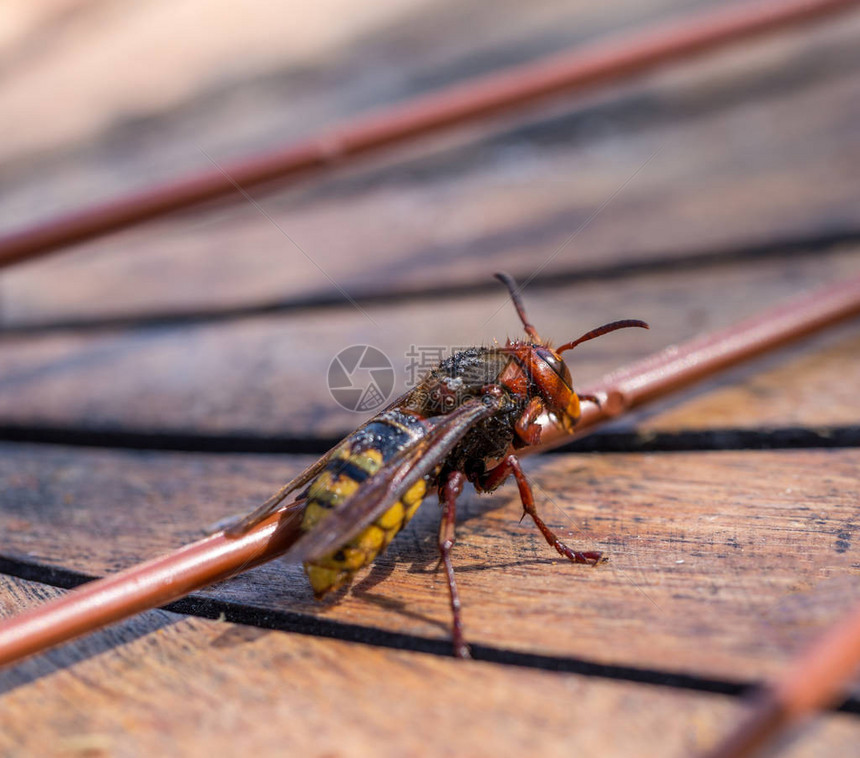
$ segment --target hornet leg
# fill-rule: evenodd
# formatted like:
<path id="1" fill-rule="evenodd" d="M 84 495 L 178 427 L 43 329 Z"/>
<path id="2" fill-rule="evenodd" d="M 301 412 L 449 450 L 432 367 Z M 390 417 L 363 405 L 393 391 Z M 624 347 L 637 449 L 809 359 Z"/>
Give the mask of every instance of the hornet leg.
<path id="1" fill-rule="evenodd" d="M 463 630 L 461 612 L 461 604 L 455 579 L 451 553 L 455 540 L 455 525 L 456 499 L 461 493 L 466 477 L 460 472 L 452 472 L 445 483 L 440 489 L 440 501 L 443 507 L 443 512 L 439 535 L 439 547 L 441 559 L 445 569 L 449 592 L 452 615 L 452 637 L 455 657 L 467 659 L 471 657 L 468 646 L 465 641 Z"/>
<path id="2" fill-rule="evenodd" d="M 516 456 L 509 455 L 495 467 L 484 474 L 478 485 L 481 490 L 488 491 L 494 490 L 504 482 L 511 472 L 515 477 L 522 503 L 524 512 L 530 516 L 550 546 L 556 549 L 562 556 L 575 563 L 595 565 L 601 561 L 602 553 L 594 551 L 586 552 L 574 551 L 557 538 L 537 513 L 532 490 Z"/>

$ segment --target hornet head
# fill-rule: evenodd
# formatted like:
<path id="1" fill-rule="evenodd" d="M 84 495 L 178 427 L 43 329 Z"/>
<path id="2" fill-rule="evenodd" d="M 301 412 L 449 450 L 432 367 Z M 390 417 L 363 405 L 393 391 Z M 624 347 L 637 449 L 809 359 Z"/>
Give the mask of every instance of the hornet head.
<path id="1" fill-rule="evenodd" d="M 580 398 L 572 387 L 571 373 L 561 354 L 584 342 L 619 329 L 631 327 L 649 328 L 646 322 L 638 320 L 622 320 L 609 323 L 587 332 L 577 339 L 554 349 L 540 337 L 534 326 L 528 321 L 520 295 L 520 291 L 512 277 L 504 272 L 495 275 L 508 289 L 529 341 L 509 342 L 506 348 L 513 358 L 500 377 L 500 383 L 516 394 L 531 396 L 530 412 L 532 423 L 545 411 L 567 431 L 571 431 L 580 417 Z"/>

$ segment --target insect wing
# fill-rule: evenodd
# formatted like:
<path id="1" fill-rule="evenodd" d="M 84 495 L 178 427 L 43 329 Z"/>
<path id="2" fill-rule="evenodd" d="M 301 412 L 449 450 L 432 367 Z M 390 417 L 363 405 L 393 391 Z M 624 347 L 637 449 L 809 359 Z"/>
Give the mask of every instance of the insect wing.
<path id="1" fill-rule="evenodd" d="M 322 557 L 346 543 L 404 496 L 411 487 L 434 469 L 465 435 L 474 424 L 497 411 L 498 403 L 493 397 L 468 401 L 447 415 L 422 438 L 400 454 L 382 469 L 365 481 L 359 489 L 342 507 L 331 512 L 317 528 L 307 533 L 286 553 L 285 558 L 291 562 L 302 562 Z"/>
<path id="2" fill-rule="evenodd" d="M 227 535 L 233 537 L 240 536 L 280 509 L 282 502 L 290 495 L 311 482 L 324 468 L 331 458 L 334 451 L 340 446 L 340 442 L 318 460 L 281 488 L 263 503 L 248 514 L 229 524 L 224 530 Z M 407 392 L 384 409 L 389 410 L 405 400 L 409 393 Z M 358 428 L 360 429 L 375 420 L 375 416 Z M 303 500 L 301 506 L 305 506 Z"/>
<path id="3" fill-rule="evenodd" d="M 328 462 L 335 447 L 321 458 L 285 485 L 258 507 L 235 523 L 229 525 L 225 530 L 226 535 L 233 537 L 240 536 L 248 531 L 257 524 L 280 509 L 282 503 L 288 496 L 313 480 L 322 470 Z"/>

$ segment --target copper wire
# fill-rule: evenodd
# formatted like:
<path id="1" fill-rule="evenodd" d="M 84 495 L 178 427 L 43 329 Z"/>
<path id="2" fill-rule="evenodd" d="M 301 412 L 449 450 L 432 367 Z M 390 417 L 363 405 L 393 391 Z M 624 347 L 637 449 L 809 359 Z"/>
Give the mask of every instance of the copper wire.
<path id="1" fill-rule="evenodd" d="M 236 540 L 217 534 L 155 560 L 93 582 L 34 609 L 0 623 L 0 665 L 6 665 L 142 611 L 162 605 L 212 583 L 279 556 L 292 545 L 298 534 L 294 512 L 275 514 Z M 782 305 L 743 323 L 669 349 L 611 375 L 587 391 L 607 398 L 602 410 L 592 409 L 584 413 L 579 434 L 626 410 L 667 395 L 713 373 L 844 320 L 860 314 L 860 276 Z M 804 709 L 821 705 L 822 700 L 810 694 L 829 691 L 821 682 L 808 688 Z M 855 642 L 849 656 L 854 661 L 860 654 L 860 646 Z"/>
<path id="2" fill-rule="evenodd" d="M 543 98 L 641 74 L 655 67 L 758 36 L 807 22 L 858 6 L 859 0 L 769 0 L 757 3 L 742 3 L 589 45 L 460 84 L 342 124 L 318 135 L 274 151 L 128 195 L 0 236 L 0 268 L 218 198 L 237 196 L 255 185 L 305 176 L 372 151 L 475 120 L 530 105 Z"/>
<path id="3" fill-rule="evenodd" d="M 860 603 L 838 623 L 829 628 L 799 657 L 788 666 L 788 671 L 776 681 L 758 691 L 750 698 L 748 711 L 735 729 L 716 746 L 705 754 L 705 758 L 748 758 L 762 751 L 782 732 L 801 723 L 816 711 L 837 703 L 854 680 L 860 665 Z"/>

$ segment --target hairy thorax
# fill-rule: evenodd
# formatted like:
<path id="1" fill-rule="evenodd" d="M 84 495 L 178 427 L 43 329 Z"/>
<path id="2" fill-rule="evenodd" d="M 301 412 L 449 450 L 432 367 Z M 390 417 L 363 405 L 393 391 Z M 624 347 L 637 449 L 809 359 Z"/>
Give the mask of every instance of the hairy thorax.
<path id="1" fill-rule="evenodd" d="M 511 361 L 510 355 L 496 348 L 476 347 L 456 353 L 430 372 L 410 394 L 401 406 L 425 418 L 431 418 L 446 415 L 469 400 L 486 396 L 487 387 L 498 387 L 499 378 Z M 514 423 L 525 407 L 527 400 L 502 388 L 499 410 L 490 417 L 476 424 L 447 456 L 443 470 L 462 470 L 469 476 L 483 473 L 485 461 L 498 459 L 508 451 L 514 440 Z"/>

